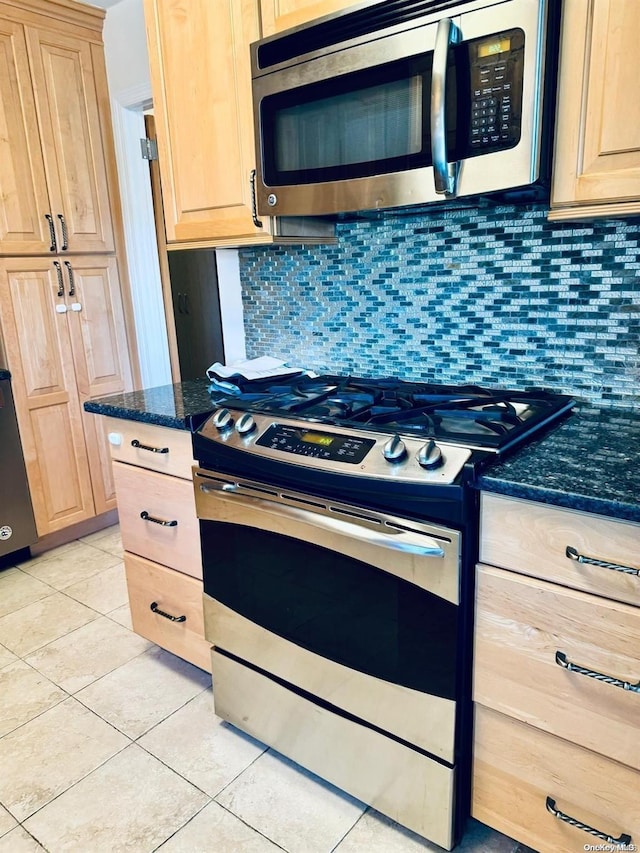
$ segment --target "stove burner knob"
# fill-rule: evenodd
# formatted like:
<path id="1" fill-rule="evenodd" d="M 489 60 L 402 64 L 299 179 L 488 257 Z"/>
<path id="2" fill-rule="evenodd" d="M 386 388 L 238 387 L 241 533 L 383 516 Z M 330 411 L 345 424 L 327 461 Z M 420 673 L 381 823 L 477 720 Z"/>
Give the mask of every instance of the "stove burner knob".
<path id="1" fill-rule="evenodd" d="M 224 432 L 232 428 L 233 424 L 233 419 L 228 409 L 222 408 L 215 412 L 212 418 L 213 425 L 221 432 Z"/>
<path id="2" fill-rule="evenodd" d="M 428 470 L 435 469 L 443 465 L 444 459 L 440 449 L 432 439 L 422 447 L 418 453 L 418 462 L 421 467 Z"/>
<path id="3" fill-rule="evenodd" d="M 243 436 L 248 435 L 256 428 L 256 425 L 254 419 L 251 414 L 244 412 L 235 424 L 236 432 Z"/>
<path id="4" fill-rule="evenodd" d="M 398 435 L 396 434 L 389 439 L 384 446 L 382 452 L 385 459 L 391 463 L 396 463 L 402 461 L 406 456 L 406 448 L 404 443 Z"/>

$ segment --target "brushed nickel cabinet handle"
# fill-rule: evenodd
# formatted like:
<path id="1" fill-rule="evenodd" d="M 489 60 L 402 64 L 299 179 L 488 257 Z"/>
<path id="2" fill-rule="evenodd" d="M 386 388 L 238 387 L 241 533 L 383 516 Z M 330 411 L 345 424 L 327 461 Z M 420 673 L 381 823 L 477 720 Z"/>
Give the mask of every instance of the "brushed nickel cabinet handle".
<path id="1" fill-rule="evenodd" d="M 186 615 L 176 616 L 171 615 L 164 611 L 159 608 L 157 602 L 152 602 L 150 605 L 150 610 L 155 613 L 173 622 L 186 622 Z"/>
<path id="2" fill-rule="evenodd" d="M 556 809 L 556 801 L 547 795 L 546 802 L 546 809 L 556 818 L 572 826 L 596 837 L 610 844 L 621 845 L 629 845 L 632 839 L 630 835 L 626 834 L 621 834 L 617 839 L 608 834 L 600 831 Z"/>
<path id="3" fill-rule="evenodd" d="M 604 674 L 589 669 L 569 661 L 564 653 L 558 650 L 555 655 L 555 663 L 568 671 L 577 673 L 628 691 L 636 693 L 640 693 L 640 682 L 635 684 Z"/>
<path id="4" fill-rule="evenodd" d="M 160 448 L 142 444 L 138 439 L 134 439 L 131 441 L 131 445 L 135 448 L 144 450 L 155 453 L 164 454 L 169 454 L 169 447 L 160 447 Z"/>
<path id="5" fill-rule="evenodd" d="M 45 214 L 45 218 L 48 223 L 50 235 L 50 243 L 49 252 L 55 252 L 57 248 L 55 230 L 52 216 L 49 214 Z"/>
<path id="6" fill-rule="evenodd" d="M 140 514 L 140 518 L 146 521 L 154 523 L 162 526 L 169 527 L 174 527 L 178 525 L 178 521 L 174 519 L 172 520 L 162 520 L 150 515 L 147 511 L 142 511 Z"/>
<path id="7" fill-rule="evenodd" d="M 571 546 L 567 546 L 565 553 L 566 557 L 579 563 L 592 565 L 627 574 L 640 577 L 640 569 L 637 569 L 619 564 L 597 559 L 580 554 L 576 549 Z"/>

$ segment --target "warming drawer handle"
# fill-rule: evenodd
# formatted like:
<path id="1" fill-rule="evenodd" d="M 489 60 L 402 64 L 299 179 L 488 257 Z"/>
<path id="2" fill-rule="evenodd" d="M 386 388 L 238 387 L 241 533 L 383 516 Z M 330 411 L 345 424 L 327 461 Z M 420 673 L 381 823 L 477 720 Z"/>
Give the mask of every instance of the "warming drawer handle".
<path id="1" fill-rule="evenodd" d="M 174 616 L 167 613 L 159 608 L 157 602 L 152 602 L 150 605 L 150 610 L 155 613 L 173 622 L 181 623 L 186 621 L 186 615 Z"/>
<path id="2" fill-rule="evenodd" d="M 444 558 L 446 553 L 437 541 L 423 534 L 412 535 L 410 531 L 406 532 L 391 528 L 379 530 L 372 529 L 364 524 L 359 523 L 355 517 L 344 518 L 322 514 L 306 508 L 299 508 L 262 495 L 258 497 L 246 492 L 240 484 L 232 483 L 213 484 L 201 483 L 199 487 L 203 493 L 214 493 L 234 496 L 234 500 L 243 500 L 259 507 L 265 506 L 272 512 L 275 507 L 281 516 L 312 523 L 334 533 L 343 533 L 357 538 L 370 544 L 418 556 Z"/>
<path id="3" fill-rule="evenodd" d="M 178 525 L 178 520 L 165 520 L 159 519 L 150 515 L 147 511 L 142 511 L 140 514 L 140 518 L 146 521 L 154 523 L 162 526 L 169 527 L 174 527 Z"/>
<path id="4" fill-rule="evenodd" d="M 447 157 L 446 98 L 448 50 L 450 45 L 459 42 L 460 32 L 451 19 L 443 17 L 438 23 L 433 59 L 431 87 L 431 114 L 430 118 L 432 154 L 436 194 L 456 194 L 457 162 L 449 163 Z"/>
<path id="5" fill-rule="evenodd" d="M 608 834 L 600 831 L 556 809 L 556 801 L 547 795 L 546 802 L 546 809 L 556 818 L 572 826 L 596 837 L 610 844 L 617 845 L 629 845 L 632 839 L 630 835 L 626 834 L 621 834 L 618 838 L 614 838 Z"/>
<path id="6" fill-rule="evenodd" d="M 579 563 L 592 565 L 634 576 L 640 577 L 640 569 L 637 569 L 619 564 L 597 559 L 580 554 L 576 549 L 571 546 L 567 546 L 565 553 L 566 557 Z"/>
<path id="7" fill-rule="evenodd" d="M 131 446 L 135 448 L 144 450 L 155 453 L 164 454 L 169 454 L 169 447 L 163 447 L 159 448 L 143 444 L 137 439 L 133 439 L 131 442 Z"/>
<path id="8" fill-rule="evenodd" d="M 568 671 L 589 677 L 610 685 L 624 689 L 624 690 L 636 693 L 640 693 L 640 682 L 633 684 L 629 682 L 591 670 L 569 661 L 564 653 L 558 650 L 555 656 L 555 662 Z"/>

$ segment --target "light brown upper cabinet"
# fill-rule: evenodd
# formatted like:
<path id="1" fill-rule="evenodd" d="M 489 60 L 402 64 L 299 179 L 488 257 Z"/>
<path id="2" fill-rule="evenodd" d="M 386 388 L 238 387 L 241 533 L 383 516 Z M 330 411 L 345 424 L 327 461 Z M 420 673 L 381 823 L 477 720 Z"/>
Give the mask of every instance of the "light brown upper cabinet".
<path id="1" fill-rule="evenodd" d="M 637 0 L 564 0 L 563 11 L 555 149 L 550 219 L 557 220 L 640 214 L 640 97 L 637 92 L 640 75 L 640 4 Z"/>
<path id="2" fill-rule="evenodd" d="M 116 260 L 114 256 L 78 256 L 67 259 L 43 258 L 9 258 L 0 260 L 0 328 L 13 379 L 17 416 L 39 537 L 116 507 L 109 452 L 103 435 L 96 427 L 95 417 L 84 412 L 81 404 L 91 397 L 120 392 L 132 386 Z"/>
<path id="3" fill-rule="evenodd" d="M 282 221 L 267 216 L 256 222 L 253 216 L 251 174 L 255 166 L 255 150 L 249 45 L 261 37 L 260 8 L 257 0 L 145 0 L 145 12 L 167 243 L 169 249 L 190 246 L 236 246 L 288 241 Z M 328 232 L 326 222 L 317 230 L 309 220 L 308 226 L 298 224 L 296 233 L 325 238 Z"/>
<path id="4" fill-rule="evenodd" d="M 302 24 L 323 16 L 340 11 L 354 5 L 355 0 L 262 0 L 261 4 L 263 35 L 268 36 Z"/>
<path id="5" fill-rule="evenodd" d="M 84 28 L 73 24 L 73 12 L 60 28 L 43 26 L 31 10 L 39 11 L 38 4 L 24 4 L 25 9 L 0 1 L 0 127 L 4 127 L 0 160 L 0 255 L 88 252 L 110 252 L 115 248 L 96 84 L 96 64 L 102 61 L 101 48 L 89 41 Z"/>

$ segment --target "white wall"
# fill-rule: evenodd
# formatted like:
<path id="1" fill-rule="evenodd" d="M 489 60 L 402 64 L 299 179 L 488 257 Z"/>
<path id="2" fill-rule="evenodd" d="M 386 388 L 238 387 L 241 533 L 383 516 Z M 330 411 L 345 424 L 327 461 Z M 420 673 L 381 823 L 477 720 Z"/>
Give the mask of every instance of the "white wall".
<path id="1" fill-rule="evenodd" d="M 145 136 L 143 109 L 151 104 L 151 85 L 142 0 L 122 0 L 107 8 L 103 34 L 122 208 L 127 261 L 133 307 L 142 387 L 153 387 L 172 382 L 155 228 L 148 162 L 141 158 L 140 139 Z"/>
<path id="2" fill-rule="evenodd" d="M 107 10 L 103 34 L 105 45 L 105 54 L 111 98 L 117 98 L 120 93 L 136 87 L 146 87 L 150 93 L 151 87 L 143 8 L 143 0 L 120 0 L 117 4 L 112 6 Z"/>

